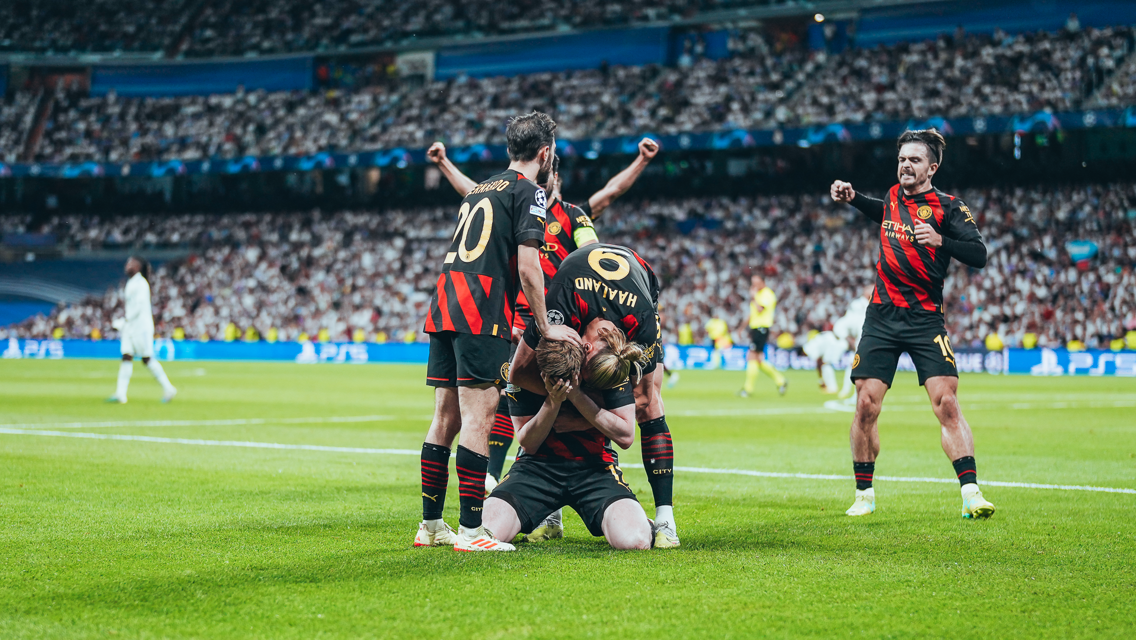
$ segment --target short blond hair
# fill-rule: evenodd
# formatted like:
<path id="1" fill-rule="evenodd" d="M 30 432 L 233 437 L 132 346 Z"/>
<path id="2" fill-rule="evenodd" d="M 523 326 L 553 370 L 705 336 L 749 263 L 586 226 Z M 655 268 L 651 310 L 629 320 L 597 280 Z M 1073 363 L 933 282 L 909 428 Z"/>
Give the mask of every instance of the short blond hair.
<path id="1" fill-rule="evenodd" d="M 565 341 L 550 341 L 542 338 L 539 342 L 535 351 L 537 363 L 542 373 L 552 379 L 559 380 L 572 380 L 578 376 L 585 358 L 585 353 L 582 346 L 573 342 Z"/>
<path id="2" fill-rule="evenodd" d="M 585 365 L 582 374 L 582 379 L 590 387 L 598 389 L 611 389 L 629 380 L 636 382 L 642 377 L 642 369 L 648 360 L 643 347 L 628 340 L 623 331 L 608 327 L 598 331 L 598 336 L 607 343 L 607 347 L 598 351 Z"/>

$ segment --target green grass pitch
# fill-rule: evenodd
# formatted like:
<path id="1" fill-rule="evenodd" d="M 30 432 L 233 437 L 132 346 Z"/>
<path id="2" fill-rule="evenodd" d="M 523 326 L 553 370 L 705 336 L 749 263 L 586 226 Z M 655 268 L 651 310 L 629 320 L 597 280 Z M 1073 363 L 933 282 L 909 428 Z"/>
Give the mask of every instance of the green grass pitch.
<path id="1" fill-rule="evenodd" d="M 411 549 L 420 511 L 417 456 L 343 450 L 249 448 L 166 442 L 179 439 L 418 450 L 433 406 L 422 366 L 169 363 L 166 369 L 182 393 L 170 406 L 158 403 L 160 391 L 144 369 L 137 366 L 128 406 L 104 405 L 118 368 L 113 361 L 2 361 L 0 370 L 0 544 L 0 638 L 546 638 L 947 637 L 951 638 L 1136 637 L 1136 494 L 986 486 L 998 510 L 991 521 L 964 521 L 957 484 L 876 480 L 877 513 L 857 520 L 842 515 L 852 500 L 852 481 L 676 472 L 676 514 L 683 546 L 678 550 L 618 553 L 587 533 L 574 513 L 566 513 L 567 539 L 522 547 L 515 554 L 459 554 L 447 549 Z M 969 375 L 961 379 L 961 403 L 976 435 L 979 480 L 1136 489 L 1136 379 L 1065 379 Z M 823 412 L 812 373 L 793 373 L 789 394 L 781 399 L 765 377 L 755 398 L 735 398 L 742 373 L 684 372 L 677 388 L 664 392 L 679 466 L 852 476 L 847 441 L 850 414 Z M 953 479 L 924 395 L 911 374 L 901 374 L 884 406 L 877 476 Z M 157 441 L 93 439 L 12 433 L 29 430 L 145 436 Z M 654 511 L 643 470 L 627 467 L 625 474 L 650 514 Z M 446 519 L 456 525 L 456 477 L 452 472 Z M 637 444 L 621 458 L 629 466 L 639 461 Z"/>

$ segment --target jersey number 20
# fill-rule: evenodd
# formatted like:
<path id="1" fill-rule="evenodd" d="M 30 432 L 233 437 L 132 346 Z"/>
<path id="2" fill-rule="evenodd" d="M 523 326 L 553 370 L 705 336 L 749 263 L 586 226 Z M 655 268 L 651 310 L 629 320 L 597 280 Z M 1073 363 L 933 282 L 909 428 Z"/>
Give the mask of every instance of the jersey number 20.
<path id="1" fill-rule="evenodd" d="M 486 197 L 471 208 L 469 202 L 464 202 L 459 211 L 459 220 L 453 239 L 456 240 L 460 234 L 461 239 L 456 252 L 452 251 L 448 253 L 444 262 L 446 264 L 452 263 L 456 257 L 467 263 L 477 260 L 484 252 L 490 239 L 493 229 L 494 213 L 490 199 Z M 471 225 L 479 210 L 484 212 L 484 216 L 477 245 L 471 250 L 467 249 L 467 243 Z"/>

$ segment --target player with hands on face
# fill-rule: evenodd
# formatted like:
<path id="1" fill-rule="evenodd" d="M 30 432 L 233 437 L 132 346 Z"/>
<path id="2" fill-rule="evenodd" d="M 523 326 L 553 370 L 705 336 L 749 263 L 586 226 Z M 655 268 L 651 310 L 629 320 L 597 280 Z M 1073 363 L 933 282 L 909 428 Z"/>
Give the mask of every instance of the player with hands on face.
<path id="1" fill-rule="evenodd" d="M 502 386 L 508 377 L 510 347 L 518 286 L 529 295 L 534 321 L 529 327 L 550 342 L 568 341 L 580 345 L 580 337 L 570 329 L 548 321 L 544 305 L 544 276 L 539 252 L 545 238 L 547 195 L 539 185 L 546 182 L 553 166 L 556 124 L 547 114 L 535 112 L 511 119 L 506 131 L 510 164 L 506 170 L 471 188 L 462 200 L 453 237 L 432 297 L 424 329 L 431 337 L 426 383 L 435 388 L 435 412 L 421 452 L 421 478 L 423 514 L 414 542 L 415 547 L 452 546 L 456 551 L 512 550 L 512 546 L 497 539 L 481 522 L 489 451 L 488 443 Z M 449 474 L 450 447 L 460 431 L 461 438 L 456 457 L 460 504 L 459 529 L 455 532 L 442 519 Z"/>
<path id="2" fill-rule="evenodd" d="M 592 535 L 603 536 L 614 549 L 641 550 L 652 547 L 652 527 L 634 494 L 623 479 L 611 441 L 626 450 L 635 441 L 635 416 L 634 397 L 627 377 L 607 388 L 580 387 L 587 354 L 573 343 L 552 343 L 542 339 L 535 349 L 541 392 L 517 387 L 509 390 L 510 408 L 522 453 L 485 503 L 485 524 L 507 541 L 519 533 L 531 533 L 550 514 L 567 505 L 577 511 Z M 645 359 L 642 349 L 627 343 L 625 337 L 610 336 L 617 359 L 607 370 L 617 375 Z M 596 380 L 607 382 L 601 374 Z"/>

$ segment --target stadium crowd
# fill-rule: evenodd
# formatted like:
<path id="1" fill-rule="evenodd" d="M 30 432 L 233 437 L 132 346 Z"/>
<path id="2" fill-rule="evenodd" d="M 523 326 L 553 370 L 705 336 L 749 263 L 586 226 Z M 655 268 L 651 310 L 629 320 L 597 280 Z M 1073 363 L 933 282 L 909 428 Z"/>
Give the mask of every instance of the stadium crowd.
<path id="1" fill-rule="evenodd" d="M 872 48 L 850 48 L 835 58 L 808 84 L 808 90 L 797 93 L 784 108 L 803 124 L 837 122 L 858 123 L 863 121 L 974 115 L 1006 115 L 1030 113 L 1042 109 L 1069 111 L 1080 107 L 1093 88 L 1099 86 L 1136 47 L 1136 31 L 1131 26 L 1055 33 L 1045 32 L 1009 35 L 999 30 L 992 35 L 964 35 Z"/>
<path id="2" fill-rule="evenodd" d="M 160 266 L 153 286 L 157 333 L 168 338 L 179 326 L 189 339 L 239 337 L 251 326 L 262 339 L 273 329 L 278 340 L 325 337 L 334 341 L 365 339 L 416 340 L 453 226 L 452 211 L 442 208 L 380 212 L 296 213 L 270 215 L 91 218 L 64 215 L 28 231 L 51 232 L 75 249 L 133 248 L 144 256 L 147 249 L 179 247 L 193 251 L 189 258 Z M 780 298 L 774 330 L 800 337 L 842 315 L 849 301 L 873 282 L 878 232 L 852 208 L 835 204 L 825 195 L 642 201 L 618 203 L 597 222 L 601 240 L 631 246 L 653 264 L 665 286 L 661 298 L 667 340 L 677 340 L 680 326 L 689 324 L 696 341 L 703 342 L 705 321 L 718 317 L 739 328 L 747 312 L 748 275 L 760 269 Z M 947 323 L 956 346 L 981 346 L 992 332 L 1008 345 L 1021 345 L 1033 333 L 1041 346 L 1065 345 L 1071 340 L 1104 347 L 1136 326 L 1136 183 L 1104 186 L 972 190 L 959 193 L 975 212 L 991 254 L 987 268 L 975 272 L 955 262 L 946 287 Z M 110 321 L 122 312 L 119 289 L 11 328 L 15 336 L 48 337 L 59 327 L 67 336 L 114 335 Z M 1095 257 L 1076 262 L 1066 242 L 1089 241 L 1098 248 Z"/>
<path id="3" fill-rule="evenodd" d="M 392 0 L 277 0 L 9 0 L 0 4 L 0 50 L 38 53 L 153 52 L 181 53 L 191 57 L 264 55 L 393 45 L 421 38 L 458 35 L 481 36 L 635 24 L 691 16 L 700 11 L 768 4 L 773 0 L 624 0 L 616 4 L 590 0 L 563 2 L 490 3 L 486 0 L 417 0 L 409 3 Z"/>
<path id="4" fill-rule="evenodd" d="M 459 77 L 418 86 L 400 84 L 311 92 L 243 92 L 219 95 L 154 98 L 95 97 L 59 90 L 34 157 L 37 162 L 184 160 L 251 155 L 304 155 L 320 152 L 427 146 L 439 138 L 454 146 L 502 142 L 506 117 L 536 108 L 554 116 L 563 139 L 601 138 L 647 132 L 660 134 L 963 115 L 1028 113 L 1039 109 L 1068 110 L 1096 102 L 1087 99 L 1093 87 L 1103 87 L 1097 95 L 1115 105 L 1133 101 L 1132 84 L 1111 74 L 1118 67 L 1131 76 L 1131 64 L 1123 61 L 1133 49 L 1134 29 L 1122 27 L 1069 33 L 943 37 L 933 41 L 847 51 L 836 56 L 773 45 L 756 31 L 734 31 L 729 42 L 730 57 L 714 61 L 697 55 L 675 68 L 652 65 L 485 78 Z"/>
<path id="5" fill-rule="evenodd" d="M 10 102 L 0 99 L 0 161 L 7 163 L 17 162 L 22 151 L 28 134 L 34 121 L 35 109 L 39 96 L 34 93 L 26 91 L 18 91 Z"/>

